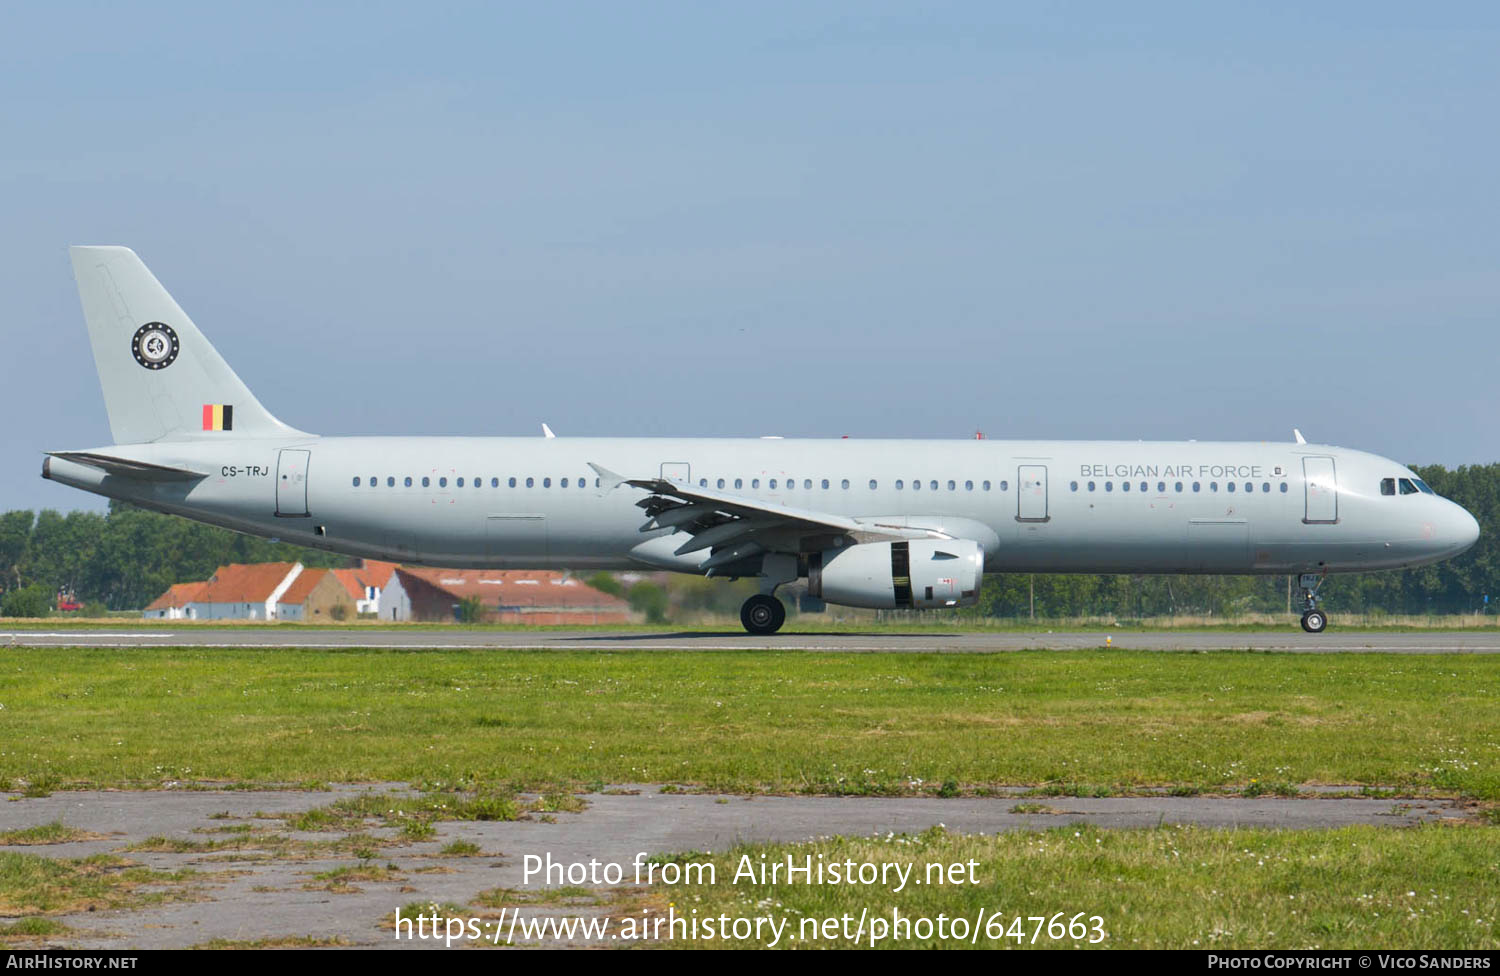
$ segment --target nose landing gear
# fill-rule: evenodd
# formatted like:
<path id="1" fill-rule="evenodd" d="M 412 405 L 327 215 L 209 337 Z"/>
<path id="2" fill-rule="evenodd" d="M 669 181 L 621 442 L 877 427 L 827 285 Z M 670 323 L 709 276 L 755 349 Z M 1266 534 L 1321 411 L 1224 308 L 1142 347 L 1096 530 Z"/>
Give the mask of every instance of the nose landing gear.
<path id="1" fill-rule="evenodd" d="M 786 613 L 784 605 L 773 595 L 757 594 L 748 598 L 742 606 L 741 615 L 742 624 L 749 633 L 756 635 L 770 635 L 778 631 L 785 621 Z"/>
<path id="2" fill-rule="evenodd" d="M 1302 629 L 1306 632 L 1314 634 L 1323 632 L 1327 625 L 1326 613 L 1317 609 L 1317 592 L 1326 576 L 1326 572 L 1318 574 L 1302 574 L 1299 578 L 1304 608 L 1301 620 Z"/>

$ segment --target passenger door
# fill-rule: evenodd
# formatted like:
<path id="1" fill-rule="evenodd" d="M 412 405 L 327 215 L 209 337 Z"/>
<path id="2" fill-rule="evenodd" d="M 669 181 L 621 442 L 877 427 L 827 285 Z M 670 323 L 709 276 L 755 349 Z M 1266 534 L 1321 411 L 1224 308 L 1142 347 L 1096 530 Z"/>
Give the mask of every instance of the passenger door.
<path id="1" fill-rule="evenodd" d="M 287 450 L 279 451 L 277 470 L 275 516 L 280 517 L 307 517 L 309 513 L 307 501 L 307 476 L 310 459 L 310 450 Z"/>
<path id="2" fill-rule="evenodd" d="M 1337 481 L 1334 458 L 1327 456 L 1310 456 L 1303 459 L 1305 489 L 1305 523 L 1333 523 L 1338 521 Z"/>

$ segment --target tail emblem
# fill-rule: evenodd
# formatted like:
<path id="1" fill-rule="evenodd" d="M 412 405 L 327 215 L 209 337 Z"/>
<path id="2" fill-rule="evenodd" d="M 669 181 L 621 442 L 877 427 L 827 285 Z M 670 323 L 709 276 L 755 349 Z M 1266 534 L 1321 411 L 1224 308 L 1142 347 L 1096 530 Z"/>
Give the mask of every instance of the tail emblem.
<path id="1" fill-rule="evenodd" d="M 135 333 L 132 340 L 132 352 L 135 359 L 142 367 L 153 370 L 163 369 L 171 365 L 177 357 L 180 350 L 180 343 L 178 337 L 171 327 L 161 322 L 150 322 L 140 327 Z"/>
<path id="2" fill-rule="evenodd" d="M 229 431 L 233 429 L 233 406 L 228 404 L 204 404 L 202 408 L 202 431 Z"/>

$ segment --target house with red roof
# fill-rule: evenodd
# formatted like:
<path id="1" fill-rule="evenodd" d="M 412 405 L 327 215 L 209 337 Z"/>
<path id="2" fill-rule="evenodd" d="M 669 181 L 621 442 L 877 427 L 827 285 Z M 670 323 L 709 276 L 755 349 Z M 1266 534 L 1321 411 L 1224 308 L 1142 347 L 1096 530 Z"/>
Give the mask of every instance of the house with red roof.
<path id="1" fill-rule="evenodd" d="M 206 584 L 200 581 L 175 584 L 144 609 L 143 616 L 149 619 L 193 619 L 194 615 L 191 604 L 194 598 Z"/>
<path id="2" fill-rule="evenodd" d="M 537 624 L 601 624 L 624 623 L 631 619 L 627 601 L 599 590 L 575 577 L 553 571 L 495 571 L 397 567 L 381 596 L 380 620 L 453 621 L 459 619 L 459 606 L 466 600 L 477 599 L 482 609 L 481 619 L 488 622 Z"/>
<path id="3" fill-rule="evenodd" d="M 284 621 L 337 622 L 353 619 L 357 614 L 357 603 L 335 570 L 321 569 L 304 569 L 276 599 L 275 619 Z"/>

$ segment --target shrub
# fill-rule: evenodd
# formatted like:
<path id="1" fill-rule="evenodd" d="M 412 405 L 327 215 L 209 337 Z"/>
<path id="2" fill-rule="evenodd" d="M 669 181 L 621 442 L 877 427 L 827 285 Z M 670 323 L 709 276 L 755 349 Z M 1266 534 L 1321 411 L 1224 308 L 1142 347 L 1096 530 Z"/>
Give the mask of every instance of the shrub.
<path id="1" fill-rule="evenodd" d="M 7 592 L 0 602 L 0 615 L 11 617 L 44 617 L 50 614 L 52 607 L 52 598 L 47 588 L 37 584 Z"/>

